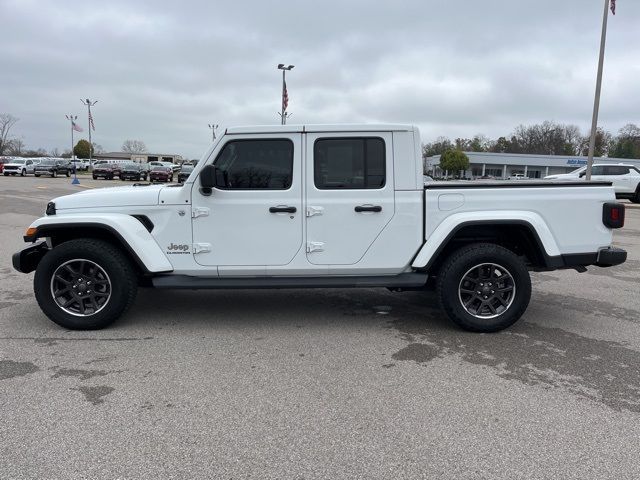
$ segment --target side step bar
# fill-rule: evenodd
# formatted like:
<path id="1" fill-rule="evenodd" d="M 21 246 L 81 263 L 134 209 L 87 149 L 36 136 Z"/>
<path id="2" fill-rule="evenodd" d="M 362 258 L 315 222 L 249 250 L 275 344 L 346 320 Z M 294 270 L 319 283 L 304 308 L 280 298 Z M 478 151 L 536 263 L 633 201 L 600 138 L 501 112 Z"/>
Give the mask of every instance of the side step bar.
<path id="1" fill-rule="evenodd" d="M 399 275 L 387 276 L 345 276 L 323 277 L 235 277 L 231 278 L 223 277 L 200 277 L 184 275 L 160 275 L 152 278 L 152 283 L 155 288 L 176 289 L 250 289 L 263 288 L 267 289 L 290 288 L 332 288 L 343 287 L 348 288 L 369 287 L 412 288 L 425 286 L 428 277 L 427 273 L 404 273 Z"/>

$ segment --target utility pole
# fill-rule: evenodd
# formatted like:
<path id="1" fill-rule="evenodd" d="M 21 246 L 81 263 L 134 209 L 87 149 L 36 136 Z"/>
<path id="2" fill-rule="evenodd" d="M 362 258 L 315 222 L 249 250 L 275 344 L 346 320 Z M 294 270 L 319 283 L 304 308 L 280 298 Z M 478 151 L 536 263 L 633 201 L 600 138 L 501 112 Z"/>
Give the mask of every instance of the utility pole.
<path id="1" fill-rule="evenodd" d="M 98 101 L 92 101 L 88 99 L 83 100 L 81 99 L 82 103 L 87 106 L 88 114 L 88 134 L 90 147 L 89 152 L 89 160 L 90 168 L 93 168 L 92 160 L 93 146 L 91 136 L 91 129 L 95 130 L 94 124 L 91 112 L 91 107 L 95 105 Z"/>
<path id="2" fill-rule="evenodd" d="M 208 126 L 212 131 L 212 142 L 214 142 L 216 138 L 216 131 L 218 128 L 218 124 L 208 124 Z"/>
<path id="3" fill-rule="evenodd" d="M 80 183 L 77 177 L 77 167 L 76 162 L 74 162 L 75 157 L 74 152 L 74 129 L 78 128 L 75 124 L 75 120 L 77 119 L 77 115 L 68 114 L 64 116 L 70 121 L 71 129 L 71 163 L 73 164 L 74 172 L 74 178 L 71 184 L 78 184 Z"/>
<path id="4" fill-rule="evenodd" d="M 591 179 L 591 174 L 592 170 L 598 119 L 600 97 L 601 93 L 602 75 L 605 49 L 607 25 L 609 5 L 609 0 L 604 0 L 604 10 L 602 26 L 599 60 L 597 73 L 596 90 L 595 94 L 593 112 L 589 146 L 587 167 L 586 171 L 585 180 L 588 181 Z M 615 0 L 613 0 L 612 11 L 615 15 Z"/>
<path id="5" fill-rule="evenodd" d="M 281 117 L 281 124 L 285 126 L 287 117 L 292 116 L 286 112 L 288 105 L 288 93 L 286 85 L 286 81 L 285 77 L 286 71 L 289 71 L 294 68 L 294 65 L 290 65 L 286 66 L 283 64 L 278 64 L 277 68 L 282 71 L 282 101 L 281 112 L 279 113 Z"/>

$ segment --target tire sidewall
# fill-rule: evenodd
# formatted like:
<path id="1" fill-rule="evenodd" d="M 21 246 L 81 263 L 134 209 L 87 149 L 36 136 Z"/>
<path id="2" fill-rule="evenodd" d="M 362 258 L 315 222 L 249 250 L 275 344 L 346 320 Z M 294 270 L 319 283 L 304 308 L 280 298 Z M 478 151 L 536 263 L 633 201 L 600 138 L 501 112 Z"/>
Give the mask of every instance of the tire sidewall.
<path id="1" fill-rule="evenodd" d="M 130 282 L 125 280 L 134 274 L 122 261 L 122 253 L 120 259 L 116 258 L 118 254 L 110 244 L 100 241 L 95 242 L 100 248 L 92 247 L 80 240 L 74 240 L 59 245 L 45 255 L 40 262 L 36 270 L 34 278 L 34 290 L 37 301 L 44 312 L 52 321 L 65 328 L 74 329 L 97 329 L 102 328 L 110 324 L 121 315 L 128 305 Z M 55 301 L 51 292 L 51 278 L 58 267 L 64 263 L 75 259 L 85 259 L 94 262 L 107 273 L 111 282 L 111 296 L 106 306 L 96 314 L 85 317 L 74 316 L 62 310 Z"/>
<path id="2" fill-rule="evenodd" d="M 453 254 L 455 260 L 444 267 L 441 276 L 439 290 L 442 305 L 453 321 L 464 329 L 481 332 L 495 332 L 508 327 L 517 321 L 527 308 L 531 293 L 531 282 L 529 273 L 523 261 L 513 253 L 501 247 L 492 245 L 483 250 L 479 247 L 472 249 L 463 249 Z M 467 312 L 459 300 L 459 285 L 464 275 L 475 266 L 485 263 L 493 263 L 507 270 L 512 276 L 515 286 L 515 297 L 507 310 L 497 317 L 484 319 L 477 318 Z"/>

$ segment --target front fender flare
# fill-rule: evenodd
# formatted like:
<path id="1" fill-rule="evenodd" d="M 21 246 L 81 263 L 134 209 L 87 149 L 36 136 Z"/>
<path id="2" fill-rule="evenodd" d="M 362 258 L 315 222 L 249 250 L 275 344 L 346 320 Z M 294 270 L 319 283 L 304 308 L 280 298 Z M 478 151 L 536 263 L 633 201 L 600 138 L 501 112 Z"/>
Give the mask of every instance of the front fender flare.
<path id="1" fill-rule="evenodd" d="M 76 214 L 42 217 L 31 224 L 29 228 L 36 228 L 36 233 L 30 236 L 25 236 L 25 241 L 34 241 L 38 238 L 51 237 L 56 231 L 75 230 L 87 228 L 107 231 L 118 239 L 121 245 L 138 263 L 145 270 L 150 273 L 171 272 L 173 267 L 152 235 L 138 219 L 126 214 L 111 213 L 109 214 Z"/>

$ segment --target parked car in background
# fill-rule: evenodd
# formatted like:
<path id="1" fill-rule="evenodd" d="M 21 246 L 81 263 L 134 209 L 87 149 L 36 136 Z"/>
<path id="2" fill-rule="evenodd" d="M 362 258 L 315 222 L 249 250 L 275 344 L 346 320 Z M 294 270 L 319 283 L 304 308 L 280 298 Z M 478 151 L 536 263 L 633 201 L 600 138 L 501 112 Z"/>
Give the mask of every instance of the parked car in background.
<path id="1" fill-rule="evenodd" d="M 132 163 L 127 163 L 122 166 L 120 174 L 120 178 L 122 181 L 127 180 L 137 180 L 135 181 L 145 180 L 146 182 L 148 172 L 141 163 Z"/>
<path id="2" fill-rule="evenodd" d="M 163 166 L 171 168 L 173 173 L 181 169 L 180 165 L 169 162 L 152 161 L 148 163 L 151 169 L 152 168 L 156 166 Z"/>
<path id="3" fill-rule="evenodd" d="M 35 171 L 35 162 L 31 159 L 16 158 L 11 160 L 10 162 L 4 164 L 4 168 L 3 173 L 4 176 L 15 175 L 25 176 L 28 174 L 33 174 Z"/>
<path id="4" fill-rule="evenodd" d="M 100 178 L 111 180 L 116 176 L 121 176 L 121 165 L 114 163 L 102 163 L 93 166 L 92 177 L 94 180 Z"/>
<path id="5" fill-rule="evenodd" d="M 591 181 L 607 181 L 612 183 L 616 194 L 616 198 L 621 199 L 628 199 L 635 203 L 640 203 L 640 169 L 634 165 L 626 164 L 594 164 L 592 168 Z M 585 166 L 565 174 L 550 175 L 543 178 L 546 180 L 585 180 L 587 167 Z"/>
<path id="6" fill-rule="evenodd" d="M 178 174 L 178 181 L 179 183 L 183 183 L 189 176 L 193 170 L 194 166 L 190 164 L 183 164 Z"/>
<path id="7" fill-rule="evenodd" d="M 70 174 L 74 172 L 74 167 L 68 160 L 62 159 L 54 159 L 44 158 L 39 164 L 35 166 L 34 173 L 36 177 L 43 175 L 49 175 L 53 178 L 63 174 L 70 178 Z"/>
<path id="8" fill-rule="evenodd" d="M 165 182 L 173 182 L 173 169 L 167 166 L 159 165 L 160 166 L 155 166 L 150 170 L 149 175 L 149 179 L 152 184 L 154 181 Z"/>
<path id="9" fill-rule="evenodd" d="M 508 177 L 508 180 L 526 180 L 526 178 L 524 174 L 516 173 L 517 174 L 513 174 Z"/>
<path id="10" fill-rule="evenodd" d="M 75 160 L 71 160 L 72 165 L 76 168 L 77 171 L 88 171 L 89 167 L 89 162 L 88 160 L 80 159 L 73 159 Z"/>

